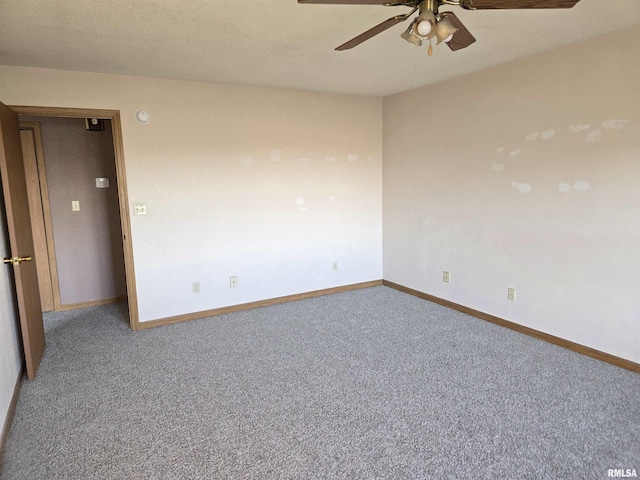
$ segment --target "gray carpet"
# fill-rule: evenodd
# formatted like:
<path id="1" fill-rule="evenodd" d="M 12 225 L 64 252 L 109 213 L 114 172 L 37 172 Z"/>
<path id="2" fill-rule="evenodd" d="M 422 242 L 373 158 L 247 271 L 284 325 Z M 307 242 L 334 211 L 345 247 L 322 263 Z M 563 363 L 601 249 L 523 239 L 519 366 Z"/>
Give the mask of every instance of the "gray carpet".
<path id="1" fill-rule="evenodd" d="M 47 350 L 36 382 L 24 382 L 3 458 L 1 479 L 326 479 L 462 479 L 552 479 L 605 479 L 609 468 L 635 468 L 640 475 L 640 375 L 582 356 L 382 286 L 137 332 L 129 331 L 122 304 L 47 315 L 46 322 Z"/>

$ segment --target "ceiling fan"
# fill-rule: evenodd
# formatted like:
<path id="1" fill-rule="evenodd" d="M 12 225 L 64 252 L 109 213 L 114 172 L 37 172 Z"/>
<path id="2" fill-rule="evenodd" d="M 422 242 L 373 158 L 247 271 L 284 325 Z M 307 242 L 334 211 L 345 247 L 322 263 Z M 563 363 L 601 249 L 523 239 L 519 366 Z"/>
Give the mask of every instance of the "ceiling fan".
<path id="1" fill-rule="evenodd" d="M 417 46 L 421 46 L 424 41 L 429 41 L 429 55 L 432 54 L 431 40 L 435 38 L 438 44 L 444 42 L 454 51 L 465 48 L 477 41 L 453 12 L 439 12 L 439 7 L 443 5 L 456 5 L 468 10 L 499 9 L 571 8 L 580 0 L 298 0 L 298 4 L 337 4 L 395 6 L 405 6 L 412 9 L 409 13 L 395 16 L 388 19 L 336 48 L 339 51 L 350 49 L 395 25 L 404 21 L 411 17 L 414 13 L 418 12 L 418 16 L 412 21 L 409 27 L 400 37 Z"/>

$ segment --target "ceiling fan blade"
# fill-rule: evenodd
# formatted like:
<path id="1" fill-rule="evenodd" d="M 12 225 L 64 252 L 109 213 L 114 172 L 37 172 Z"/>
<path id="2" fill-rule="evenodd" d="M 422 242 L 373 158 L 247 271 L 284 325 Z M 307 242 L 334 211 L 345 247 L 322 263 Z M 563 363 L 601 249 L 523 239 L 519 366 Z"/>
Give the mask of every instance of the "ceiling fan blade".
<path id="1" fill-rule="evenodd" d="M 446 43 L 452 51 L 454 51 L 465 48 L 477 41 L 473 36 L 453 12 L 445 12 L 441 15 L 448 18 L 453 26 L 457 30 L 450 41 Z"/>
<path id="2" fill-rule="evenodd" d="M 407 19 L 411 14 L 407 14 L 405 15 L 398 15 L 390 18 L 370 29 L 345 43 L 336 48 L 335 50 L 340 51 L 350 49 L 358 45 L 393 26 Z"/>
<path id="3" fill-rule="evenodd" d="M 547 8 L 571 8 L 580 0 L 462 0 L 460 4 L 463 8 L 470 10 L 493 9 L 524 9 Z"/>
<path id="4" fill-rule="evenodd" d="M 358 5 L 372 5 L 395 6 L 409 6 L 413 7 L 419 3 L 419 0 L 405 0 L 407 1 L 399 0 L 298 0 L 298 4 L 327 4 Z"/>

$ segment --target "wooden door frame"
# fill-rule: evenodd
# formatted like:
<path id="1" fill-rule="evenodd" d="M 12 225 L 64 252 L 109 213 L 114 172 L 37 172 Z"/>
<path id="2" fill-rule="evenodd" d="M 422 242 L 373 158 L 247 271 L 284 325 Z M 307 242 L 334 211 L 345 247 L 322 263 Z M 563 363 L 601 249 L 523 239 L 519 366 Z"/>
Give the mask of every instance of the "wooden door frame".
<path id="1" fill-rule="evenodd" d="M 126 279 L 129 316 L 129 325 L 132 330 L 140 330 L 132 243 L 131 236 L 131 227 L 127 184 L 120 112 L 116 110 L 73 108 L 26 106 L 10 106 L 18 115 L 46 117 L 73 118 L 98 118 L 111 120 L 119 204 Z"/>

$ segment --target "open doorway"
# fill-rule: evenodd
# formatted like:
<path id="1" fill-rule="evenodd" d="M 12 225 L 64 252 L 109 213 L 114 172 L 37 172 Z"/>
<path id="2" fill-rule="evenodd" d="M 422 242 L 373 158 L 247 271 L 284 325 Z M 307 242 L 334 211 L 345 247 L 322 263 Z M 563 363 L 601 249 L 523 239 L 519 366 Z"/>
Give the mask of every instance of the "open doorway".
<path id="1" fill-rule="evenodd" d="M 34 204 L 32 220 L 36 257 L 43 260 L 37 264 L 43 311 L 58 311 L 124 301 L 128 302 L 130 328 L 138 330 L 138 322 L 124 163 L 119 113 L 114 111 L 31 107 L 12 107 L 19 115 L 23 150 L 28 178 L 30 162 L 32 190 L 37 192 L 29 202 Z"/>
<path id="2" fill-rule="evenodd" d="M 126 286 L 114 152 L 110 120 L 20 116 L 19 122 L 29 198 L 29 202 L 41 301 L 43 312 L 75 309 L 104 304 L 126 301 Z"/>

